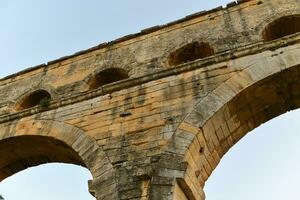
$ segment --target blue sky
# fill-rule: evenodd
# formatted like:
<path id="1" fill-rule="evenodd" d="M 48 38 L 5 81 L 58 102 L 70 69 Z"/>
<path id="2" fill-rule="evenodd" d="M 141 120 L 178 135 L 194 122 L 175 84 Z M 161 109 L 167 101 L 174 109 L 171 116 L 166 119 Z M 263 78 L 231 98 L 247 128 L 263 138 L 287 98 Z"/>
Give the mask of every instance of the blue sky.
<path id="1" fill-rule="evenodd" d="M 255 199 L 260 200 L 298 200 L 300 195 L 299 185 L 300 175 L 299 168 L 300 170 L 300 144 L 299 146 L 300 138 L 299 132 L 300 128 L 300 111 L 299 109 L 280 116 L 262 125 L 248 134 L 240 141 L 225 155 L 217 168 L 207 182 L 205 189 L 207 193 L 207 200 L 251 200 Z"/>
<path id="2" fill-rule="evenodd" d="M 128 0 L 124 1 L 116 0 L 103 1 L 95 0 L 80 1 L 76 0 L 0 0 L 0 7 L 0 70 L 0 78 L 32 66 L 40 64 L 96 45 L 103 42 L 112 40 L 127 34 L 134 33 L 148 27 L 169 22 L 201 10 L 213 8 L 231 1 L 211 0 L 207 1 L 195 0 L 156 0 L 148 1 Z M 293 200 L 300 196 L 300 191 L 297 187 L 300 174 L 298 170 L 300 166 L 300 145 L 297 145 L 300 138 L 298 133 L 299 127 L 300 111 L 294 111 L 269 122 L 252 132 L 228 152 L 205 186 L 208 200 L 249 200 L 255 199 L 280 200 L 284 199 Z M 87 180 L 91 178 L 88 170 L 72 165 L 48 164 L 28 169 L 8 178 L 0 183 L 0 193 L 8 200 L 64 200 L 68 199 L 77 200 L 93 200 L 87 191 Z"/>

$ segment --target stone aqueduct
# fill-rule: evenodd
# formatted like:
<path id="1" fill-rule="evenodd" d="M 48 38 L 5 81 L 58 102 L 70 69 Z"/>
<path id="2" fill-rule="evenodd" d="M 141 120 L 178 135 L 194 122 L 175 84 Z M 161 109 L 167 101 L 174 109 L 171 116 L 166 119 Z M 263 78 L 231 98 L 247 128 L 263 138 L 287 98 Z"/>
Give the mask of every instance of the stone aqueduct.
<path id="1" fill-rule="evenodd" d="M 204 184 L 225 153 L 246 134 L 261 124 L 286 112 L 300 107 L 300 0 L 240 0 L 219 8 L 194 14 L 166 25 L 149 28 L 136 34 L 127 36 L 45 64 L 28 69 L 0 80 L 0 181 L 23 169 L 45 163 L 58 162 L 77 164 L 88 167 L 94 178 L 89 183 L 89 190 L 98 200 L 103 199 L 204 200 L 205 196 L 203 190 Z"/>

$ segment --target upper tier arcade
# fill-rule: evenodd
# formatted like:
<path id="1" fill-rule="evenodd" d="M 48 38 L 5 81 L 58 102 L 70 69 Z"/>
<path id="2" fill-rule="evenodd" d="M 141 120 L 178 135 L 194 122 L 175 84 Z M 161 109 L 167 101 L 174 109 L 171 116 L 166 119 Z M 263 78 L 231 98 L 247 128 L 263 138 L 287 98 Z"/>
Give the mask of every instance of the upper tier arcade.
<path id="1" fill-rule="evenodd" d="M 12 113 L 35 106 L 43 100 L 45 104 L 45 96 L 49 100 L 56 100 L 76 95 L 100 88 L 108 84 L 120 81 L 124 81 L 157 73 L 166 70 L 173 70 L 178 65 L 199 59 L 203 60 L 216 57 L 224 54 L 231 55 L 232 52 L 258 44 L 271 43 L 275 40 L 298 33 L 300 20 L 300 5 L 299 0 L 241 0 L 237 2 L 229 3 L 225 9 L 221 7 L 208 11 L 199 12 L 168 24 L 154 27 L 143 30 L 139 33 L 126 36 L 110 42 L 101 44 L 90 49 L 86 50 L 25 70 L 0 80 L 0 115 Z M 39 96 L 38 91 L 44 92 L 44 96 Z M 34 96 L 41 99 L 27 99 Z"/>

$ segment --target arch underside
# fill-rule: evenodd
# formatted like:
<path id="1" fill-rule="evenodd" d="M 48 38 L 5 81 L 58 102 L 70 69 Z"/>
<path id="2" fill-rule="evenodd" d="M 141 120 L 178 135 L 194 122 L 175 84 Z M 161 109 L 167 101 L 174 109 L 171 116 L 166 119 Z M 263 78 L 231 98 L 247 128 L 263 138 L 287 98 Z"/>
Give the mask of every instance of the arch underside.
<path id="1" fill-rule="evenodd" d="M 88 168 L 93 176 L 97 169 L 100 168 L 95 165 L 98 160 L 108 163 L 103 153 L 99 148 L 97 142 L 85 134 L 81 129 L 64 123 L 51 120 L 33 120 L 29 118 L 27 119 L 22 119 L 13 123 L 1 124 L 0 129 L 0 181 L 26 168 L 47 163 L 63 163 L 79 165 Z"/>
<path id="2" fill-rule="evenodd" d="M 40 90 L 42 89 L 38 90 L 37 90 L 31 93 L 26 95 L 22 98 L 19 101 L 16 105 L 16 108 L 14 108 L 18 111 L 26 109 L 33 107 L 37 105 L 42 105 L 44 101 L 45 102 L 46 102 L 50 101 L 51 97 L 50 93 L 49 93 L 45 90 Z"/>
<path id="3" fill-rule="evenodd" d="M 41 164 L 57 162 L 58 163 L 67 163 L 85 166 L 82 160 L 76 152 L 64 143 L 60 141 L 53 138 L 42 136 L 19 136 L 11 138 L 0 141 L 0 181 L 16 173 L 29 167 L 36 166 Z"/>
<path id="4" fill-rule="evenodd" d="M 300 16 L 299 14 L 297 15 L 292 15 L 284 16 L 280 18 L 275 20 L 267 26 L 263 32 L 263 34 L 262 36 L 265 41 L 269 41 L 273 40 L 289 35 L 296 33 L 300 31 Z"/>
<path id="5" fill-rule="evenodd" d="M 205 147 L 205 153 L 199 153 L 199 158 L 195 162 L 201 162 L 201 166 L 197 170 L 193 170 L 193 172 L 200 184 L 200 188 L 204 188 L 205 183 L 208 179 L 223 157 L 228 151 L 232 147 L 247 134 L 262 124 L 267 122 L 272 119 L 287 112 L 300 108 L 300 65 L 298 65 L 266 78 L 263 80 L 242 91 L 220 109 L 206 122 L 198 136 L 192 144 L 193 148 L 201 148 Z M 206 142 L 204 143 L 198 142 L 202 140 Z"/>
<path id="6" fill-rule="evenodd" d="M 299 73 L 300 65 L 298 65 L 266 78 L 263 80 L 242 91 L 215 113 L 207 122 L 203 127 L 203 133 L 206 138 L 208 138 L 207 147 L 211 153 L 217 151 L 220 158 L 237 142 L 246 135 L 246 134 L 262 124 L 282 114 L 300 107 L 300 75 Z M 217 158 L 215 162 L 219 162 Z"/>
<path id="7" fill-rule="evenodd" d="M 126 79 L 130 78 L 129 77 L 128 73 L 124 70 L 120 68 L 109 68 L 107 69 L 102 71 L 96 74 L 88 81 L 89 83 L 90 89 L 95 89 L 107 84 L 113 83 L 119 81 Z"/>
<path id="8" fill-rule="evenodd" d="M 299 45 L 297 45 L 276 50 L 273 52 L 270 51 L 246 58 L 242 58 L 234 60 L 234 65 L 249 66 L 239 68 L 238 72 L 203 99 L 196 103 L 193 109 L 183 122 L 175 134 L 179 137 L 191 138 L 187 150 L 182 151 L 178 150 L 179 154 L 184 154 L 185 159 L 188 163 L 185 179 L 193 192 L 196 199 L 204 199 L 204 197 L 197 197 L 197 191 L 202 190 L 207 180 L 224 155 L 228 150 L 248 133 L 262 124 L 282 114 L 295 109 L 300 108 L 300 72 Z"/>

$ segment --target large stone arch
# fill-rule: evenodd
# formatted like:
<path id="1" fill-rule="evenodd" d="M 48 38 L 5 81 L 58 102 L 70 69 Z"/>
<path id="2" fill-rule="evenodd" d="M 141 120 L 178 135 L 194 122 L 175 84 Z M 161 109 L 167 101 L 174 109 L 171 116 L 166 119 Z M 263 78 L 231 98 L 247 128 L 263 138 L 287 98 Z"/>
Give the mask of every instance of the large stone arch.
<path id="1" fill-rule="evenodd" d="M 91 173 L 94 179 L 89 182 L 89 190 L 98 200 L 102 189 L 97 186 L 99 182 L 104 182 L 107 174 L 112 174 L 113 170 L 112 166 L 103 149 L 97 144 L 96 140 L 90 137 L 81 129 L 65 123 L 51 120 L 45 120 L 27 119 L 25 118 L 20 120 L 0 125 L 0 153 L 2 156 L 0 160 L 0 165 L 2 162 L 2 167 L 0 166 L 0 179 L 2 180 L 20 171 L 29 167 L 52 162 L 61 162 L 85 166 Z M 21 148 L 20 150 L 10 154 L 9 149 L 10 151 L 9 145 L 12 148 Z M 42 155 L 40 155 L 35 153 L 38 148 Z M 33 142 L 40 142 L 42 146 L 37 145 Z M 47 152 L 46 147 L 53 148 Z M 55 153 L 61 153 L 66 155 L 55 155 Z M 3 166 L 6 161 L 11 163 L 6 163 L 7 165 Z M 113 183 L 110 187 L 114 187 Z M 30 149 L 31 147 L 37 149 Z M 27 155 L 22 156 L 23 153 Z M 3 156 L 9 154 L 10 156 Z"/>
<path id="2" fill-rule="evenodd" d="M 299 55 L 300 44 L 292 46 L 285 47 L 272 51 L 268 51 L 258 54 L 240 58 L 233 61 L 227 62 L 228 66 L 236 68 L 236 73 L 229 79 L 220 85 L 211 93 L 197 102 L 178 127 L 167 150 L 168 152 L 172 152 L 182 157 L 183 161 L 187 162 L 187 167 L 184 175 L 176 177 L 178 181 L 175 187 L 175 197 L 184 190 L 186 196 L 190 199 L 206 199 L 203 190 L 205 182 L 218 164 L 223 155 L 237 142 L 250 131 L 271 119 L 291 110 L 296 109 L 300 107 L 300 54 Z M 179 184 L 181 188 L 181 192 L 177 189 Z"/>

